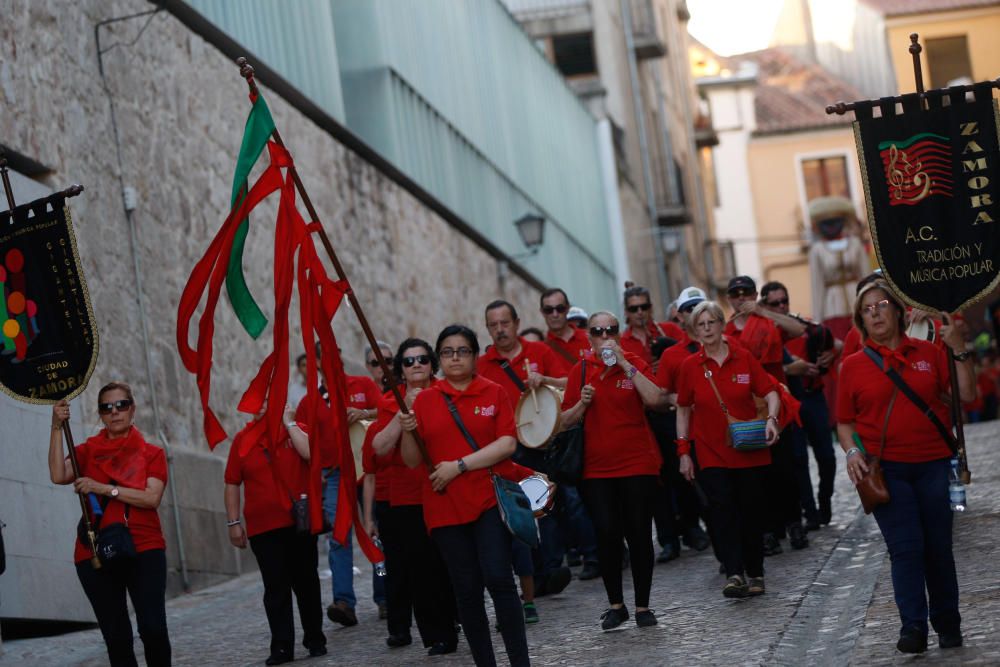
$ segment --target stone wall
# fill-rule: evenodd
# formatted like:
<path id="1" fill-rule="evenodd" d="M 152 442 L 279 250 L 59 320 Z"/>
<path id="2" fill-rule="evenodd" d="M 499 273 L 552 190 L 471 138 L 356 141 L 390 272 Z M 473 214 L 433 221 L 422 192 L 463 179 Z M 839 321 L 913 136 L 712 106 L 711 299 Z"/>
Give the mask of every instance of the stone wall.
<path id="1" fill-rule="evenodd" d="M 71 202 L 83 263 L 98 323 L 102 351 L 92 383 L 74 405 L 80 440 L 97 428 L 96 389 L 113 378 L 131 382 L 138 401 L 137 423 L 155 442 L 151 389 L 155 389 L 171 459 L 192 583 L 201 586 L 249 565 L 238 561 L 227 541 L 223 523 L 221 471 L 227 444 L 210 453 L 201 433 L 201 412 L 194 380 L 178 361 L 174 339 L 177 302 L 190 271 L 227 213 L 233 170 L 248 106 L 246 85 L 232 62 L 166 12 L 115 23 L 101 29 L 107 95 L 99 73 L 93 25 L 106 19 L 149 10 L 151 4 L 137 1 L 14 0 L 6 3 L 0 33 L 0 143 L 52 169 L 40 181 L 56 190 L 78 181 L 87 191 Z M 413 334 L 433 340 L 442 325 L 465 321 L 484 334 L 482 307 L 501 293 L 525 313 L 523 324 L 540 324 L 536 291 L 514 274 L 499 284 L 497 261 L 388 176 L 346 148 L 260 82 L 273 114 L 377 336 L 393 343 Z M 53 618 L 44 602 L 75 595 L 80 610 L 59 617 L 80 619 L 88 614 L 71 570 L 69 543 L 78 508 L 69 491 L 48 485 L 43 454 L 48 432 L 48 412 L 4 399 L 0 403 L 3 463 L 0 467 L 0 519 L 7 522 L 12 565 L 0 579 L 0 617 L 9 607 L 25 618 Z M 270 346 L 270 328 L 255 342 L 242 331 L 224 297 L 217 310 L 212 403 L 230 434 L 244 422 L 234 405 Z M 250 289 L 268 313 L 274 206 L 253 216 L 244 262 Z M 132 216 L 138 235 L 137 253 L 150 338 L 153 386 L 148 382 L 128 225 L 121 196 L 122 184 L 136 188 L 139 202 Z M 334 322 L 349 369 L 359 373 L 364 340 L 354 315 L 345 304 Z M 179 590 L 170 490 L 160 511 L 167 537 L 172 591 Z M 122 155 L 119 170 L 112 116 L 112 101 Z M 293 317 L 292 354 L 300 353 L 299 332 Z M 28 531 L 28 524 L 46 525 L 48 530 Z M 15 417 L 21 425 L 16 432 L 6 427 Z"/>

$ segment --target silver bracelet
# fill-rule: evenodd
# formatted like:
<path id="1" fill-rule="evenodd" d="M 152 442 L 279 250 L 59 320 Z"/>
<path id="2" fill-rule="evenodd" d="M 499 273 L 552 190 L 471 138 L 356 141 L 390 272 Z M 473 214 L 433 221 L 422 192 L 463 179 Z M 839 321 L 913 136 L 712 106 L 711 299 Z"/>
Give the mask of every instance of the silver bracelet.
<path id="1" fill-rule="evenodd" d="M 240 518 L 236 520 L 227 522 L 225 526 L 230 527 L 236 526 L 241 524 Z"/>
<path id="2" fill-rule="evenodd" d="M 857 454 L 858 454 L 862 451 L 857 447 L 852 447 L 852 448 L 845 452 L 845 459 L 849 459 L 852 455 Z"/>

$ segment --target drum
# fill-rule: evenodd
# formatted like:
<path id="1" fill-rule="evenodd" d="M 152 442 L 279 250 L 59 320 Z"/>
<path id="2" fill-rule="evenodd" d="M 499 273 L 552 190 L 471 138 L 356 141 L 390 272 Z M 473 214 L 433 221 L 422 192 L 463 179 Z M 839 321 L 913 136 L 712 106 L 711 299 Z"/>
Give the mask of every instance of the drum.
<path id="1" fill-rule="evenodd" d="M 556 485 L 552 483 L 542 476 L 536 474 L 521 480 L 519 484 L 530 502 L 533 513 L 536 518 L 544 516 L 550 512 L 554 504 Z"/>
<path id="2" fill-rule="evenodd" d="M 373 421 L 369 420 L 359 420 L 350 425 L 348 429 L 350 442 L 355 465 L 355 469 L 357 480 L 359 481 L 364 477 L 362 458 L 362 450 L 367 431 Z"/>
<path id="3" fill-rule="evenodd" d="M 926 318 L 919 321 L 912 322 L 907 329 L 907 336 L 921 340 L 925 340 L 933 343 L 937 335 L 933 320 Z"/>
<path id="4" fill-rule="evenodd" d="M 515 417 L 518 440 L 527 448 L 542 448 L 560 431 L 561 417 L 562 392 L 546 385 L 542 385 L 534 390 L 526 390 L 519 399 L 515 411 Z"/>

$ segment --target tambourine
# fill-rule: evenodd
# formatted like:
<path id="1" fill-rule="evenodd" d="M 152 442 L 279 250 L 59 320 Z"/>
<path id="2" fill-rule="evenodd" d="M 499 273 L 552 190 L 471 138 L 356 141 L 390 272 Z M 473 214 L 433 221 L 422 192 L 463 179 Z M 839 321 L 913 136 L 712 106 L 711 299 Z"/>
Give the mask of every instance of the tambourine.
<path id="1" fill-rule="evenodd" d="M 911 322 L 907 329 L 906 333 L 909 337 L 921 340 L 925 340 L 931 342 L 935 341 L 937 334 L 934 322 L 928 318 L 921 319 L 923 320 Z"/>
<path id="2" fill-rule="evenodd" d="M 556 485 L 540 475 L 535 474 L 528 477 L 520 481 L 519 484 L 530 502 L 531 508 L 535 517 L 538 518 L 547 515 L 552 509 L 554 504 L 555 498 Z"/>
<path id="3" fill-rule="evenodd" d="M 562 392 L 546 385 L 541 385 L 534 390 L 530 389 L 524 392 L 519 399 L 515 409 L 515 416 L 518 441 L 526 447 L 534 449 L 543 447 L 560 431 L 562 404 Z"/>

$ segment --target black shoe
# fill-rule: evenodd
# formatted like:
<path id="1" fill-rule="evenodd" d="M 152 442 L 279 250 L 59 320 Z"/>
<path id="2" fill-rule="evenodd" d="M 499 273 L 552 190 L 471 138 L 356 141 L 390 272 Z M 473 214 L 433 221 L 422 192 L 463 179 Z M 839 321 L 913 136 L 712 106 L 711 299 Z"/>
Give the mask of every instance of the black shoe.
<path id="1" fill-rule="evenodd" d="M 602 630 L 606 631 L 616 628 L 629 619 L 629 612 L 624 606 L 619 608 L 609 608 L 601 615 L 602 625 Z"/>
<path id="2" fill-rule="evenodd" d="M 811 514 L 806 517 L 804 527 L 806 532 L 816 531 L 820 529 L 820 522 L 818 514 Z"/>
<path id="3" fill-rule="evenodd" d="M 727 582 L 722 591 L 723 596 L 729 598 L 743 598 L 748 596 L 749 592 L 748 585 L 742 576 L 738 575 L 733 575 L 727 579 Z"/>
<path id="4" fill-rule="evenodd" d="M 328 651 L 325 645 L 317 645 L 308 648 L 309 657 L 319 657 L 327 655 Z"/>
<path id="5" fill-rule="evenodd" d="M 566 557 L 566 565 L 570 567 L 576 567 L 580 566 L 583 562 L 582 556 L 578 550 L 574 549 L 567 552 Z"/>
<path id="6" fill-rule="evenodd" d="M 661 553 L 657 556 L 656 561 L 658 563 L 667 563 L 679 557 L 680 553 L 679 545 L 674 542 L 668 542 L 663 547 Z M 637 619 L 638 617 L 638 612 L 637 613 Z"/>
<path id="7" fill-rule="evenodd" d="M 293 661 L 294 657 L 293 653 L 289 651 L 278 651 L 276 652 L 272 652 L 270 656 L 265 660 L 265 665 L 269 666 L 283 664 Z"/>
<path id="8" fill-rule="evenodd" d="M 780 543 L 773 533 L 765 533 L 763 537 L 763 556 L 774 556 L 783 553 L 783 549 L 780 544 Z"/>
<path id="9" fill-rule="evenodd" d="M 408 634 L 397 634 L 391 635 L 386 639 L 386 645 L 391 648 L 396 648 L 406 646 L 412 644 L 412 637 Z"/>
<path id="10" fill-rule="evenodd" d="M 960 631 L 945 633 L 938 633 L 939 645 L 940 649 L 945 649 L 961 647 L 963 644 L 963 637 Z"/>
<path id="11" fill-rule="evenodd" d="M 457 649 L 457 642 L 436 642 L 429 648 L 428 653 L 429 656 L 444 655 L 454 653 Z"/>
<path id="12" fill-rule="evenodd" d="M 683 543 L 690 548 L 700 552 L 708 548 L 711 544 L 710 540 L 705 532 L 701 527 L 696 525 L 687 531 L 683 537 Z"/>
<path id="13" fill-rule="evenodd" d="M 789 537 L 789 542 L 793 550 L 800 550 L 809 547 L 809 541 L 805 533 L 805 531 L 801 523 L 796 522 L 788 525 L 787 529 Z"/>
<path id="14" fill-rule="evenodd" d="M 578 576 L 578 580 L 584 581 L 594 579 L 599 577 L 600 573 L 598 565 L 596 562 L 585 562 L 583 567 Z"/>
<path id="15" fill-rule="evenodd" d="M 572 571 L 567 567 L 563 566 L 554 569 L 550 571 L 547 577 L 547 594 L 552 595 L 562 592 L 569 584 L 572 580 Z"/>
<path id="16" fill-rule="evenodd" d="M 638 627 L 651 627 L 657 625 L 658 622 L 653 611 L 651 610 L 645 610 L 641 611 L 637 611 L 635 615 L 635 622 Z"/>
<path id="17" fill-rule="evenodd" d="M 821 499 L 819 503 L 819 516 L 818 520 L 821 525 L 826 525 L 830 524 L 832 516 L 831 499 Z"/>
<path id="18" fill-rule="evenodd" d="M 922 653 L 926 651 L 927 647 L 927 634 L 916 631 L 904 631 L 900 633 L 900 638 L 897 643 L 897 650 L 904 653 Z"/>

